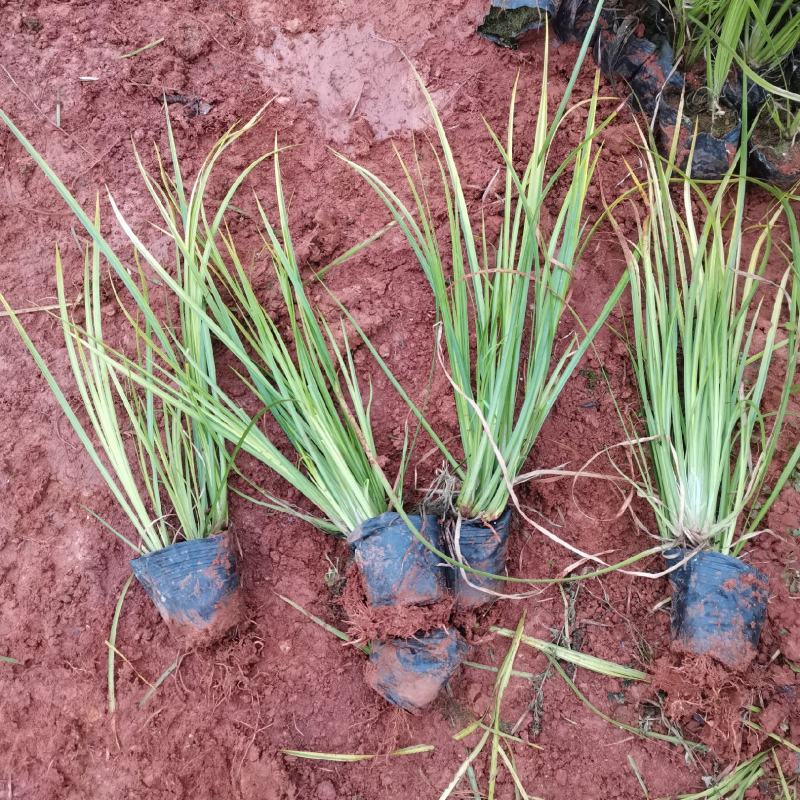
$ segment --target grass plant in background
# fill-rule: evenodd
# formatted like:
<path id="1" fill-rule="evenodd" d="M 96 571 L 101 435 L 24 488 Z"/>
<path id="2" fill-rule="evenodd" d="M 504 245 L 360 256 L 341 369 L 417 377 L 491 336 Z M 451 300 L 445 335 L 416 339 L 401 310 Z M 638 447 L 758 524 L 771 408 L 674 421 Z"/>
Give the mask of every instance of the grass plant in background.
<path id="1" fill-rule="evenodd" d="M 745 240 L 745 180 L 728 175 L 710 196 L 688 179 L 673 185 L 673 165 L 646 151 L 647 183 L 637 183 L 636 203 L 644 203 L 645 217 L 641 218 L 634 203 L 627 206 L 637 218 L 638 240 L 631 246 L 620 237 L 627 259 L 632 296 L 632 364 L 641 399 L 641 426 L 644 439 L 636 440 L 637 425 L 629 424 L 636 462 L 643 481 L 639 488 L 653 509 L 662 542 L 677 548 L 672 555 L 698 554 L 671 574 L 674 589 L 672 607 L 673 635 L 691 651 L 708 652 L 732 666 L 740 666 L 754 655 L 766 602 L 765 576 L 735 558 L 754 534 L 800 458 L 800 445 L 794 446 L 769 496 L 762 499 L 763 484 L 778 452 L 780 435 L 787 415 L 798 358 L 797 324 L 800 317 L 800 249 L 796 222 L 786 199 L 753 233 L 752 243 Z M 770 256 L 783 264 L 774 281 L 765 273 Z M 775 233 L 781 223 L 789 227 L 789 243 L 785 247 Z"/>
<path id="2" fill-rule="evenodd" d="M 745 0 L 733 3 L 722 0 L 682 0 L 671 5 L 675 26 L 675 40 L 676 50 L 690 67 L 702 59 L 705 64 L 706 84 L 714 105 L 718 109 L 725 84 L 731 76 L 734 67 L 745 73 L 749 81 L 778 96 L 792 97 L 781 69 L 800 42 L 800 15 L 793 0 Z"/>
<path id="3" fill-rule="evenodd" d="M 800 107 L 785 98 L 770 96 L 765 103 L 762 113 L 766 115 L 782 141 L 794 146 L 797 141 L 798 133 L 800 133 Z"/>
<path id="4" fill-rule="evenodd" d="M 410 207 L 383 180 L 360 165 L 349 162 L 381 198 L 405 237 L 432 289 L 438 317 L 438 345 L 445 351 L 440 359 L 452 386 L 463 460 L 456 474 L 461 484 L 454 504 L 459 516 L 454 545 L 459 559 L 493 574 L 504 569 L 505 547 L 482 559 L 471 545 L 475 537 L 494 540 L 508 536 L 508 505 L 516 481 L 555 402 L 623 290 L 620 283 L 588 331 L 579 322 L 572 322 L 578 330 L 558 342 L 560 321 L 569 310 L 571 285 L 585 241 L 584 204 L 600 150 L 593 144 L 597 131 L 598 86 L 589 101 L 568 106 L 591 35 L 590 29 L 562 98 L 551 118 L 548 103 L 547 43 L 532 147 L 522 174 L 517 172 L 514 133 L 516 87 L 511 97 L 506 144 L 488 129 L 504 165 L 501 229 L 496 240 L 490 240 L 483 217 L 470 212 L 458 168 L 442 122 L 430 96 L 420 80 L 437 133 L 441 154 L 436 154 L 448 223 L 443 236 L 437 229 L 428 191 L 417 164 L 410 165 L 397 153 L 413 203 Z M 550 153 L 564 121 L 585 113 L 583 141 L 555 168 Z M 472 594 L 471 605 L 490 598 L 485 591 Z M 567 187 L 554 190 L 559 178 Z"/>

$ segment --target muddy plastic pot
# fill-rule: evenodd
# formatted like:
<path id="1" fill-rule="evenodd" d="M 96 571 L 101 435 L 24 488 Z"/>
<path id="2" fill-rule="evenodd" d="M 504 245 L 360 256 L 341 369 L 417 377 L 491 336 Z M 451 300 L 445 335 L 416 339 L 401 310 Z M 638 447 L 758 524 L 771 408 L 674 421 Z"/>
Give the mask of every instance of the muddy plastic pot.
<path id="1" fill-rule="evenodd" d="M 584 40 L 593 20 L 596 7 L 596 0 L 561 0 L 558 5 L 558 9 L 553 19 L 553 29 L 560 40 L 564 42 Z M 595 34 L 609 26 L 609 15 L 602 11 Z"/>
<path id="2" fill-rule="evenodd" d="M 231 536 L 227 531 L 204 539 L 178 542 L 164 549 L 142 556 L 131 561 L 132 572 L 145 590 L 174 636 L 186 648 L 209 644 L 225 635 L 244 618 L 244 606 L 240 584 L 240 576 Z"/>
<path id="3" fill-rule="evenodd" d="M 782 142 L 773 145 L 760 142 L 756 135 L 751 139 L 750 150 L 748 156 L 749 170 L 752 176 L 783 188 L 790 188 L 800 181 L 800 143 Z"/>
<path id="4" fill-rule="evenodd" d="M 755 656 L 767 608 L 768 592 L 768 579 L 764 573 L 734 557 L 711 551 L 700 551 L 681 567 L 668 574 L 672 589 L 671 614 L 671 630 L 674 648 L 683 652 L 710 656 L 734 669 L 745 669 Z M 685 557 L 688 551 L 676 548 L 665 552 L 664 557 L 668 566 Z"/>
<path id="5" fill-rule="evenodd" d="M 741 71 L 735 68 L 722 86 L 722 98 L 730 107 L 740 113 L 743 105 L 743 84 Z M 748 119 L 753 120 L 768 97 L 767 91 L 753 81 L 748 81 L 747 98 Z"/>
<path id="6" fill-rule="evenodd" d="M 468 652 L 467 641 L 454 629 L 439 629 L 407 639 L 394 638 L 384 642 L 374 642 L 365 673 L 366 682 L 386 700 L 412 713 L 418 713 L 435 700 L 440 690 L 456 671 Z"/>
<path id="7" fill-rule="evenodd" d="M 397 513 L 388 512 L 364 522 L 349 534 L 348 541 L 354 548 L 355 560 L 362 576 L 368 603 L 375 606 L 429 605 L 443 599 L 446 593 L 445 577 L 439 558 L 422 544 Z M 409 515 L 409 519 L 431 545 L 441 550 L 441 530 L 438 518 L 431 516 Z"/>
<path id="8" fill-rule="evenodd" d="M 487 523 L 480 520 L 462 520 L 458 534 L 458 549 L 464 562 L 474 569 L 498 575 L 505 575 L 511 522 L 511 508 L 507 509 L 497 520 Z M 493 601 L 495 596 L 475 587 L 481 587 L 495 591 L 502 591 L 504 582 L 466 572 L 469 582 L 468 584 L 459 568 L 453 568 L 451 574 L 456 607 L 461 610 L 475 608 Z M 458 558 L 454 552 L 453 557 Z"/>
<path id="9" fill-rule="evenodd" d="M 489 11 L 477 31 L 480 36 L 504 47 L 517 48 L 518 40 L 526 33 L 540 28 L 544 25 L 546 16 L 555 14 L 558 8 L 558 0 L 492 0 Z"/>
<path id="10" fill-rule="evenodd" d="M 601 30 L 595 42 L 594 49 L 595 60 L 605 76 L 613 81 L 620 80 L 628 84 L 642 68 L 647 63 L 658 58 L 658 49 L 656 45 L 648 40 L 631 35 L 627 35 L 615 32 L 612 25 L 606 25 Z"/>
<path id="11" fill-rule="evenodd" d="M 673 49 L 665 42 L 648 57 L 644 59 L 640 68 L 633 73 L 627 81 L 632 93 L 631 104 L 635 109 L 651 115 L 672 101 L 675 109 L 685 86 L 683 74 L 675 69 Z M 640 60 L 649 49 L 650 41 L 631 37 L 624 63 L 632 67 Z"/>
<path id="12" fill-rule="evenodd" d="M 718 136 L 706 131 L 699 131 L 695 135 L 695 125 L 691 118 L 685 116 L 681 118 L 675 157 L 675 162 L 680 168 L 685 170 L 688 164 L 690 153 L 692 153 L 691 177 L 698 179 L 717 180 L 726 174 L 735 160 L 738 150 L 741 131 L 741 123 L 735 124 L 730 130 Z M 659 108 L 656 126 L 656 139 L 659 150 L 663 153 L 669 152 L 678 122 L 677 104 L 673 106 L 671 102 L 663 99 Z"/>

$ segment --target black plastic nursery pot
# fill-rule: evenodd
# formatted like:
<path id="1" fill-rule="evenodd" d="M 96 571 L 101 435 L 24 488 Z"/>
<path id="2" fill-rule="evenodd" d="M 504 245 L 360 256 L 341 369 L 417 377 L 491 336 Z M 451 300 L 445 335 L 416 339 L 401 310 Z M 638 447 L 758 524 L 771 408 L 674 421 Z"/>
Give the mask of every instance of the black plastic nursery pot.
<path id="1" fill-rule="evenodd" d="M 556 14 L 560 0 L 492 0 L 489 11 L 477 31 L 479 35 L 504 47 L 515 48 L 519 40 L 525 33 L 541 28 L 545 23 L 545 16 Z"/>
<path id="2" fill-rule="evenodd" d="M 774 143 L 767 143 L 760 139 L 757 133 L 751 138 L 750 150 L 748 155 L 750 174 L 755 177 L 783 188 L 790 188 L 800 181 L 800 143 L 793 143 L 786 141 Z"/>
<path id="3" fill-rule="evenodd" d="M 591 25 L 594 16 L 595 4 L 578 0 L 561 0 L 557 11 L 553 17 L 553 29 L 560 40 L 564 42 L 575 41 L 583 41 Z M 604 27 L 602 16 L 598 27 Z"/>
<path id="4" fill-rule="evenodd" d="M 244 604 L 241 591 L 239 569 L 231 536 L 227 531 L 203 539 L 178 542 L 162 550 L 139 557 L 131 561 L 132 572 L 145 590 L 176 639 L 185 647 L 194 647 L 211 643 L 225 635 L 244 618 Z"/>
<path id="5" fill-rule="evenodd" d="M 741 132 L 741 123 L 737 122 L 727 130 L 717 135 L 707 131 L 699 130 L 695 134 L 695 127 L 693 118 L 685 116 L 680 119 L 680 128 L 677 132 L 675 163 L 682 169 L 686 169 L 691 155 L 691 177 L 698 179 L 716 180 L 722 177 L 729 169 L 734 162 L 738 150 Z M 664 153 L 669 152 L 678 123 L 678 107 L 676 99 L 668 99 L 659 107 L 656 128 L 656 139 L 659 149 Z"/>
<path id="6" fill-rule="evenodd" d="M 463 520 L 458 531 L 458 547 L 462 560 L 474 569 L 498 575 L 505 574 L 512 515 L 511 509 L 507 508 L 499 518 L 491 522 L 484 522 L 480 520 Z M 466 572 L 469 584 L 461 570 L 453 568 L 451 575 L 456 607 L 461 610 L 476 608 L 494 600 L 494 596 L 478 587 L 498 592 L 503 591 L 503 582 L 496 579 L 484 577 Z"/>
<path id="7" fill-rule="evenodd" d="M 702 129 L 695 130 L 695 120 L 685 107 L 679 118 L 680 101 L 686 87 L 683 75 L 674 68 L 674 54 L 667 42 L 658 47 L 649 40 L 631 36 L 616 44 L 616 49 L 609 43 L 604 64 L 602 45 L 604 39 L 613 39 L 614 34 L 604 29 L 598 38 L 596 50 L 598 61 L 606 74 L 615 79 L 622 79 L 631 89 L 631 105 L 648 116 L 656 115 L 656 142 L 661 152 L 668 153 L 677 135 L 675 161 L 680 168 L 687 169 L 691 153 L 691 176 L 697 179 L 718 179 L 727 172 L 735 159 L 739 144 L 741 128 L 738 118 L 721 131 L 713 133 Z"/>
<path id="8" fill-rule="evenodd" d="M 641 59 L 642 65 L 625 79 L 632 92 L 631 105 L 647 115 L 652 115 L 666 104 L 677 108 L 677 101 L 684 90 L 685 84 L 683 75 L 674 68 L 674 54 L 671 47 L 665 42 L 658 49 L 647 40 L 630 37 L 624 50 L 625 55 L 621 63 L 627 69 L 631 69 Z M 643 59 L 644 53 L 650 53 L 649 57 Z M 621 75 L 617 67 L 617 75 Z"/>
<path id="9" fill-rule="evenodd" d="M 614 81 L 621 81 L 625 83 L 630 83 L 645 64 L 658 58 L 658 50 L 655 44 L 647 40 L 632 35 L 622 38 L 607 24 L 603 24 L 597 36 L 594 47 L 595 60 L 605 76 Z"/>
<path id="10" fill-rule="evenodd" d="M 732 108 L 741 110 L 743 103 L 743 81 L 741 72 L 738 68 L 733 70 L 731 74 L 723 85 L 722 96 L 726 103 Z M 766 90 L 752 81 L 748 81 L 747 94 L 748 119 L 753 120 L 768 97 Z"/>
<path id="11" fill-rule="evenodd" d="M 617 16 L 614 11 L 602 11 L 600 17 L 593 47 L 595 61 L 605 76 L 613 83 L 627 85 L 631 90 L 631 106 L 650 115 L 655 111 L 658 98 L 663 94 L 681 94 L 684 84 L 683 74 L 674 69 L 674 54 L 668 43 L 663 42 L 658 46 L 650 40 L 633 35 L 629 22 L 617 26 Z M 590 10 L 594 13 L 594 3 Z"/>
<path id="12" fill-rule="evenodd" d="M 365 672 L 365 679 L 372 688 L 389 702 L 413 713 L 419 713 L 435 699 L 444 685 L 455 673 L 468 651 L 467 642 L 456 629 L 448 628 L 420 634 L 408 639 L 393 639 L 383 642 L 374 642 Z"/>
<path id="13" fill-rule="evenodd" d="M 444 573 L 439 558 L 422 544 L 397 513 L 388 512 L 360 524 L 348 537 L 348 542 L 354 547 L 355 560 L 362 576 L 368 603 L 374 606 L 390 606 L 429 605 L 444 599 L 446 592 Z M 431 516 L 409 515 L 409 519 L 431 545 L 441 550 L 441 530 L 438 518 Z"/>
<path id="14" fill-rule="evenodd" d="M 755 656 L 767 608 L 768 592 L 768 579 L 764 573 L 734 557 L 711 551 L 700 551 L 687 562 L 669 574 L 672 591 L 671 630 L 674 648 L 678 651 L 710 656 L 734 669 L 744 670 Z M 685 557 L 689 551 L 675 547 L 664 554 L 668 566 Z"/>

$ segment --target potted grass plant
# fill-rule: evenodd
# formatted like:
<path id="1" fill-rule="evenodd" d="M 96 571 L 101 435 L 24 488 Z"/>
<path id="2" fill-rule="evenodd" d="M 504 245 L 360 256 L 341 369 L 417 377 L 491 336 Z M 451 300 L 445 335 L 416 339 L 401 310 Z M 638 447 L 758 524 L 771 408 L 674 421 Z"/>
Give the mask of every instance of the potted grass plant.
<path id="1" fill-rule="evenodd" d="M 703 63 L 706 85 L 714 113 L 718 113 L 724 97 L 732 92 L 731 80 L 735 72 L 746 75 L 751 84 L 758 86 L 764 91 L 785 94 L 786 88 L 779 69 L 800 42 L 800 20 L 792 0 L 757 0 L 741 3 L 725 3 L 714 0 L 700 0 L 700 2 L 671 4 L 674 19 L 676 51 L 682 55 L 688 67 Z M 733 97 L 737 107 L 740 99 L 734 90 Z"/>
<path id="2" fill-rule="evenodd" d="M 800 18 L 792 1 L 757 0 L 740 3 L 721 3 L 714 0 L 673 4 L 676 48 L 687 69 L 704 75 L 704 88 L 688 93 L 685 109 L 699 121 L 697 137 L 705 137 L 700 146 L 696 145 L 692 163 L 697 164 L 705 150 L 729 153 L 728 163 L 732 164 L 735 151 L 739 143 L 743 105 L 747 106 L 747 116 L 753 120 L 762 104 L 768 103 L 771 111 L 780 108 L 778 119 L 774 113 L 763 114 L 754 136 L 749 139 L 752 164 L 764 179 L 779 185 L 790 185 L 797 172 L 797 158 L 793 158 L 792 136 L 784 137 L 792 123 L 785 120 L 800 99 L 790 86 L 790 57 L 800 43 Z M 695 126 L 685 117 L 682 121 L 685 132 L 684 158 L 688 157 Z M 675 117 L 679 100 L 664 98 L 671 117 Z M 669 149 L 671 129 L 669 125 L 662 146 L 665 151 Z M 701 170 L 694 169 L 698 177 L 706 177 Z M 721 176 L 728 169 L 721 169 L 715 177 Z"/>
<path id="3" fill-rule="evenodd" d="M 173 404 L 118 375 L 101 351 L 107 344 L 102 315 L 101 273 L 103 261 L 116 256 L 104 241 L 95 237 L 86 247 L 81 307 L 83 320 L 79 325 L 70 314 L 60 252 L 56 248 L 55 267 L 60 321 L 73 385 L 64 390 L 4 296 L 0 295 L 3 306 L 92 462 L 103 477 L 128 525 L 122 531 L 90 510 L 91 514 L 135 552 L 131 567 L 175 637 L 186 647 L 209 643 L 227 632 L 240 621 L 244 610 L 234 545 L 228 530 L 228 475 L 233 461 L 218 430 L 182 410 L 192 404 L 192 386 L 198 382 L 213 387 L 216 381 L 214 356 L 207 327 L 181 303 L 178 326 L 162 324 L 153 310 L 145 282 L 140 284 L 137 307 L 130 311 L 117 295 L 124 319 L 138 344 L 134 360 L 144 375 L 153 375 L 156 332 L 169 358 L 170 373 L 180 404 Z M 176 277 L 190 295 L 202 290 L 193 281 L 193 276 L 176 247 Z M 28 148 L 28 143 L 5 116 L 3 120 Z M 182 225 L 188 222 L 183 209 L 176 209 Z M 99 231 L 99 209 L 91 225 Z"/>
<path id="4" fill-rule="evenodd" d="M 781 187 L 790 188 L 800 180 L 800 148 L 797 143 L 797 138 L 800 131 L 800 104 L 786 98 L 769 96 L 763 105 L 759 122 L 750 139 L 749 170 L 751 175 Z"/>
<path id="5" fill-rule="evenodd" d="M 448 224 L 441 244 L 425 187 L 398 153 L 413 202 L 411 209 L 381 178 L 355 163 L 349 162 L 380 197 L 405 237 L 431 287 L 437 310 L 440 359 L 452 387 L 463 456 L 456 474 L 461 484 L 454 502 L 456 514 L 451 543 L 454 558 L 464 566 L 453 574 L 457 603 L 462 609 L 481 605 L 499 594 L 498 577 L 504 574 L 515 479 L 519 475 L 556 400 L 622 292 L 619 284 L 588 331 L 579 324 L 579 331 L 568 335 L 566 347 L 558 347 L 559 324 L 569 308 L 570 287 L 584 244 L 584 204 L 599 152 L 596 144 L 597 88 L 585 107 L 586 119 L 583 141 L 550 173 L 550 147 L 570 111 L 567 106 L 592 33 L 590 28 L 563 96 L 551 120 L 548 105 L 547 41 L 532 150 L 521 174 L 516 171 L 513 133 L 516 87 L 511 99 L 506 145 L 489 129 L 505 168 L 501 227 L 496 242 L 489 241 L 483 221 L 471 214 L 446 132 L 431 97 L 420 80 L 437 133 L 442 156 L 437 155 Z M 559 177 L 568 181 L 566 190 L 555 193 L 554 186 Z M 545 226 L 543 213 L 549 206 L 553 221 Z"/>
<path id="6" fill-rule="evenodd" d="M 316 503 L 329 528 L 353 543 L 370 604 L 398 606 L 431 604 L 443 599 L 445 589 L 435 554 L 418 542 L 406 523 L 409 519 L 436 549 L 441 548 L 439 525 L 435 517 L 401 516 L 404 478 L 409 455 L 406 435 L 397 476 L 390 483 L 380 465 L 382 459 L 375 444 L 371 418 L 372 388 L 364 395 L 355 368 L 347 327 L 343 319 L 335 330 L 310 303 L 294 250 L 283 192 L 278 152 L 273 158 L 278 224 L 274 227 L 260 201 L 256 200 L 265 249 L 273 268 L 288 326 L 284 334 L 277 316 L 262 305 L 244 269 L 232 237 L 223 233 L 211 246 L 211 272 L 216 280 L 209 285 L 210 310 L 221 330 L 220 339 L 241 359 L 250 389 L 264 406 L 268 407 L 294 449 L 316 489 Z M 274 498 L 265 498 L 265 505 L 275 507 Z"/>
<path id="7" fill-rule="evenodd" d="M 773 466 L 790 399 L 798 358 L 797 326 L 800 319 L 800 251 L 796 220 L 785 198 L 756 231 L 752 246 L 745 242 L 744 201 L 745 179 L 729 173 L 710 197 L 697 185 L 683 178 L 673 187 L 674 164 L 645 151 L 647 182 L 639 183 L 632 211 L 638 226 L 638 240 L 631 245 L 620 235 L 629 269 L 632 305 L 631 360 L 641 399 L 641 431 L 628 422 L 640 475 L 639 493 L 650 502 L 663 543 L 673 589 L 671 609 L 673 644 L 679 650 L 712 656 L 733 668 L 745 667 L 755 654 L 766 609 L 767 582 L 764 574 L 741 559 L 747 541 L 757 534 L 765 516 L 800 458 L 800 444 L 793 448 L 771 491 L 763 484 Z M 764 275 L 770 256 L 786 264 L 774 281 Z M 789 227 L 788 247 L 775 234 L 782 223 Z M 644 203 L 644 218 L 635 210 Z"/>
<path id="8" fill-rule="evenodd" d="M 745 129 L 753 155 L 751 169 L 771 184 L 790 186 L 796 177 L 797 162 L 791 136 L 784 138 L 798 101 L 795 64 L 800 42 L 800 18 L 792 1 L 756 0 L 738 3 L 701 0 L 660 4 L 659 8 L 609 8 L 604 12 L 595 45 L 596 58 L 602 70 L 613 81 L 630 87 L 633 104 L 650 118 L 661 152 L 669 152 L 676 134 L 679 142 L 674 155 L 683 170 L 692 154 L 692 178 L 718 180 L 733 166 L 743 133 L 745 111 L 752 122 L 765 102 L 781 107 L 780 124 L 772 124 L 773 114 L 763 114 L 754 137 Z M 635 34 L 642 25 L 650 39 Z"/>

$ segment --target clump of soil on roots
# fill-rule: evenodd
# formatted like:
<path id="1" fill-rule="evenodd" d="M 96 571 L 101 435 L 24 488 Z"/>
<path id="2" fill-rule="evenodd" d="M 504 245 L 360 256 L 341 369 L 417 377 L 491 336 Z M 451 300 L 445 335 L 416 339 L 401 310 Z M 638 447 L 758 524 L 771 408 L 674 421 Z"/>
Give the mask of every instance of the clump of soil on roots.
<path id="1" fill-rule="evenodd" d="M 448 623 L 453 606 L 453 598 L 448 596 L 436 603 L 423 606 L 415 605 L 375 606 L 367 603 L 361 574 L 354 564 L 347 571 L 347 582 L 341 597 L 341 602 L 345 612 L 348 624 L 348 633 L 355 642 L 365 642 L 375 639 L 385 639 L 393 637 L 408 638 L 421 631 L 428 631 L 438 627 L 445 627 Z"/>

